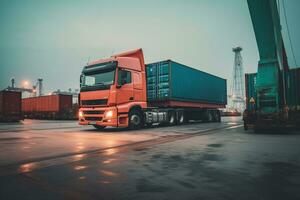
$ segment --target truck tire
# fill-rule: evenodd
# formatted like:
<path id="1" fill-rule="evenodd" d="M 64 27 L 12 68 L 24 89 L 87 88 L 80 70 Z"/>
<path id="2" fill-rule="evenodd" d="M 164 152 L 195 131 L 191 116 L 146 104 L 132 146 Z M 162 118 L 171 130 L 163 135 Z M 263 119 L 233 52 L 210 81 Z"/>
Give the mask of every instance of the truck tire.
<path id="1" fill-rule="evenodd" d="M 214 114 L 214 120 L 213 118 L 214 122 L 221 122 L 221 116 L 219 111 L 215 111 Z"/>
<path id="2" fill-rule="evenodd" d="M 129 119 L 128 117 L 129 123 L 128 121 L 129 125 L 129 129 L 134 130 L 142 128 L 144 125 L 144 121 L 142 111 L 138 109 L 134 109 L 129 112 Z"/>
<path id="3" fill-rule="evenodd" d="M 176 124 L 176 113 L 173 111 L 169 111 L 168 114 L 168 122 L 169 120 L 168 124 L 171 126 L 177 125 Z"/>
<path id="4" fill-rule="evenodd" d="M 206 117 L 205 122 L 211 122 L 215 119 L 213 119 L 213 115 L 211 111 L 207 111 L 206 114 L 205 119 Z"/>
<path id="5" fill-rule="evenodd" d="M 102 130 L 106 127 L 104 126 L 96 125 L 92 125 L 98 130 Z"/>
<path id="6" fill-rule="evenodd" d="M 185 113 L 183 112 L 178 112 L 178 121 L 177 119 L 178 123 L 179 124 L 181 124 L 179 125 L 186 123 L 186 121 L 187 121 L 185 117 Z"/>

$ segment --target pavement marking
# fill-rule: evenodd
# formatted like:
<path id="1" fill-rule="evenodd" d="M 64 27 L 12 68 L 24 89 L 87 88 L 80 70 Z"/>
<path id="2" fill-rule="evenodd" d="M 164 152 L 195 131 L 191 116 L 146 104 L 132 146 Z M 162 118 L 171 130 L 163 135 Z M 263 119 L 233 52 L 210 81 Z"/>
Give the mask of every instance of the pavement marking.
<path id="1" fill-rule="evenodd" d="M 120 150 L 125 151 L 143 149 L 157 145 L 186 139 L 197 136 L 206 135 L 216 133 L 212 131 L 231 129 L 240 127 L 243 125 L 237 125 L 233 126 L 228 124 L 227 126 L 208 129 L 206 129 L 193 133 L 173 135 L 164 136 L 147 140 L 125 144 L 117 146 L 104 148 L 100 148 L 86 151 L 71 153 L 67 153 L 59 155 L 43 157 L 44 158 L 38 158 L 26 160 L 11 164 L 0 166 L 0 176 L 15 174 L 21 174 L 30 172 L 36 170 L 51 166 L 63 165 L 63 164 L 75 162 L 85 159 L 93 157 L 99 156 L 99 154 L 105 154 L 110 152 L 115 153 L 119 152 Z"/>
<path id="2" fill-rule="evenodd" d="M 232 126 L 224 129 L 226 129 L 226 130 L 235 128 L 242 127 L 244 125 L 242 124 L 234 126 Z"/>

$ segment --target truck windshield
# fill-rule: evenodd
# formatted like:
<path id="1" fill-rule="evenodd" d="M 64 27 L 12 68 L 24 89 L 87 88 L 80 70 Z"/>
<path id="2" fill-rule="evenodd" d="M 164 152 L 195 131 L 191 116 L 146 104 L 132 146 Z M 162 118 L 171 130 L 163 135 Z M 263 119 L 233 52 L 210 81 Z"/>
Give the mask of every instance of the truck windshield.
<path id="1" fill-rule="evenodd" d="M 113 62 L 109 62 L 93 65 L 85 66 L 82 72 L 82 74 L 80 79 L 81 87 L 81 91 L 101 90 L 105 89 L 109 89 L 110 85 L 114 84 L 115 70 L 116 72 L 117 62 L 115 61 L 111 61 Z"/>
<path id="2" fill-rule="evenodd" d="M 82 86 L 88 86 L 105 85 L 110 85 L 114 83 L 115 70 L 111 70 L 113 71 L 100 72 L 93 74 L 83 74 Z"/>

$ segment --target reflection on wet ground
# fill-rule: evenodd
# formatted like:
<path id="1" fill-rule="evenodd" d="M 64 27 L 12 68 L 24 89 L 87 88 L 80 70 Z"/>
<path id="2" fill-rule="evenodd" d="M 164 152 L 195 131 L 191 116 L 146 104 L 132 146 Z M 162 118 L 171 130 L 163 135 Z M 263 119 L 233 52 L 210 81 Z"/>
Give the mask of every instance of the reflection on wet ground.
<path id="1" fill-rule="evenodd" d="M 77 171 L 86 169 L 89 167 L 87 166 L 82 165 L 78 165 L 74 167 L 74 170 L 78 170 Z"/>
<path id="2" fill-rule="evenodd" d="M 100 170 L 101 174 L 105 176 L 113 177 L 118 176 L 118 174 L 114 172 L 106 170 Z"/>
<path id="3" fill-rule="evenodd" d="M 86 155 L 87 154 L 78 154 L 73 156 L 73 161 L 78 161 L 83 159 Z"/>
<path id="4" fill-rule="evenodd" d="M 29 172 L 33 170 L 35 166 L 35 163 L 26 163 L 28 164 L 24 164 L 20 166 L 19 171 L 19 172 L 24 173 Z"/>
<path id="5" fill-rule="evenodd" d="M 117 160 L 112 158 L 110 159 L 109 159 L 102 161 L 102 164 L 109 164 Z"/>
<path id="6" fill-rule="evenodd" d="M 248 199 L 265 199 L 269 200 L 294 199 L 300 199 L 300 195 L 298 191 L 300 187 L 300 134 L 287 135 L 281 134 L 274 135 L 245 133 L 240 125 L 239 121 L 234 120 L 222 123 L 233 126 L 220 129 L 218 124 L 199 124 L 177 127 L 154 128 L 155 132 L 150 129 L 140 133 L 144 139 L 154 138 L 156 142 L 139 142 L 135 145 L 122 145 L 131 137 L 138 136 L 139 132 L 128 132 L 124 131 L 104 134 L 100 132 L 98 136 L 94 135 L 91 131 L 82 133 L 74 133 L 74 137 L 63 135 L 58 137 L 58 132 L 43 133 L 45 137 L 53 137 L 69 141 L 75 154 L 67 154 L 61 157 L 54 157 L 50 159 L 39 160 L 18 165 L 17 173 L 0 174 L 0 199 L 131 199 Z M 173 138 L 181 134 L 193 134 L 200 130 L 207 130 L 210 126 L 217 128 L 212 134 L 194 135 L 190 137 L 179 137 L 175 141 Z M 26 145 L 22 143 L 21 147 L 39 145 L 37 141 L 29 141 Z M 100 151 L 93 151 L 93 146 L 102 143 L 104 148 Z M 80 148 L 90 151 L 81 154 Z M 97 138 L 103 141 L 91 141 Z M 2 146 L 3 151 L 10 150 Z M 56 146 L 59 153 L 61 147 Z M 160 139 L 156 137 L 160 134 Z M 28 144 L 32 142 L 37 144 Z"/>

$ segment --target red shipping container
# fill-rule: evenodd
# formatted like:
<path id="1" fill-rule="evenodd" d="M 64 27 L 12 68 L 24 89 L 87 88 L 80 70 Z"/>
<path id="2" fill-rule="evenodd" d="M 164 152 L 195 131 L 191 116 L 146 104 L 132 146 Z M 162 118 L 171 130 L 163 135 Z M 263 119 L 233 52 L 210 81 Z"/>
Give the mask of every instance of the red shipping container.
<path id="1" fill-rule="evenodd" d="M 72 96 L 70 95 L 50 95 L 48 96 L 43 96 L 26 98 L 22 99 L 22 110 L 25 115 L 30 117 L 31 118 L 68 118 L 68 112 L 69 114 L 72 110 Z"/>
<path id="2" fill-rule="evenodd" d="M 0 121 L 18 121 L 22 119 L 22 115 L 21 108 L 22 104 L 21 103 L 21 92 L 9 91 L 0 91 Z"/>

